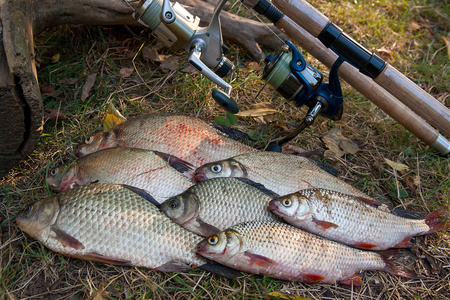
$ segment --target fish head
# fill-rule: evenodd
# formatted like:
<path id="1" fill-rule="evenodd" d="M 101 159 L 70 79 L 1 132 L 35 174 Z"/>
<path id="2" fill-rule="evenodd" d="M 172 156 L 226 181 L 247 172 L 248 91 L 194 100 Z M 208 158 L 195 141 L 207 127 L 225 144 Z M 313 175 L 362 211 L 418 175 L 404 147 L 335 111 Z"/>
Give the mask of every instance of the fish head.
<path id="1" fill-rule="evenodd" d="M 78 185 L 77 180 L 78 168 L 76 163 L 69 164 L 64 164 L 54 168 L 50 172 L 47 176 L 46 181 L 48 185 L 57 191 L 63 191 L 68 190 Z"/>
<path id="2" fill-rule="evenodd" d="M 83 142 L 78 145 L 74 148 L 74 154 L 79 158 L 98 151 L 103 149 L 110 148 L 118 146 L 122 146 L 123 143 L 117 139 L 116 140 L 116 135 L 114 131 L 110 131 L 106 132 L 100 132 L 88 138 Z"/>
<path id="3" fill-rule="evenodd" d="M 277 215 L 281 217 L 295 218 L 300 220 L 305 219 L 311 214 L 311 210 L 310 206 L 308 202 L 308 198 L 299 193 L 294 193 L 284 196 L 275 198 L 269 202 L 269 209 Z"/>
<path id="4" fill-rule="evenodd" d="M 231 230 L 227 230 L 210 236 L 199 243 L 196 250 L 199 255 L 200 255 L 218 262 L 223 261 L 227 261 L 237 254 L 245 251 L 243 242 L 238 232 Z"/>
<path id="5" fill-rule="evenodd" d="M 178 196 L 171 198 L 167 200 L 161 204 L 160 209 L 171 219 L 176 223 L 182 225 L 190 222 L 198 216 L 199 210 L 199 204 L 195 194 L 189 192 L 185 192 Z"/>
<path id="6" fill-rule="evenodd" d="M 16 222 L 20 228 L 34 238 L 41 241 L 45 242 L 49 238 L 51 227 L 56 221 L 59 211 L 59 205 L 56 197 L 52 197 L 45 199 L 41 200 L 28 207 L 19 214 L 16 218 Z"/>
<path id="7" fill-rule="evenodd" d="M 216 162 L 208 163 L 196 169 L 194 177 L 198 182 L 213 178 L 222 177 L 238 177 L 247 178 L 247 172 L 245 166 L 239 162 L 233 159 L 228 159 L 226 160 L 218 161 Z"/>

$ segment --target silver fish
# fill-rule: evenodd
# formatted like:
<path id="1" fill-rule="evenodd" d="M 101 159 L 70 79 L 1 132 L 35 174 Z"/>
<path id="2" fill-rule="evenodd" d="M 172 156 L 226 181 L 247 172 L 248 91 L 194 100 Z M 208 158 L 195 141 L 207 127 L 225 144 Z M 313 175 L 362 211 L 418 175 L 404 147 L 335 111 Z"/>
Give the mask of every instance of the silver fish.
<path id="1" fill-rule="evenodd" d="M 60 193 L 56 196 L 39 201 L 16 217 L 16 221 L 21 229 L 53 251 L 69 256 L 82 259 L 115 264 L 144 267 L 161 271 L 175 271 L 188 270 L 195 266 L 205 265 L 206 261 L 195 254 L 195 246 L 202 238 L 192 233 L 172 221 L 159 210 L 156 206 L 132 191 L 119 185 L 97 184 L 84 186 Z"/>
<path id="2" fill-rule="evenodd" d="M 411 246 L 409 242 L 412 236 L 428 234 L 444 229 L 447 224 L 448 212 L 444 208 L 431 213 L 424 219 L 411 219 L 403 218 L 376 208 L 380 203 L 365 198 L 357 197 L 323 189 L 308 189 L 274 199 L 270 202 L 269 207 L 273 212 L 290 224 L 329 239 L 359 248 L 375 250 L 382 250 L 390 248 L 403 248 Z"/>
<path id="3" fill-rule="evenodd" d="M 95 152 L 102 149 L 121 146 L 146 149 L 169 154 L 188 162 L 196 167 L 198 167 L 206 163 L 231 157 L 239 154 L 258 151 L 255 149 L 230 138 L 200 119 L 192 117 L 163 114 L 152 114 L 135 118 L 131 118 L 107 132 L 101 132 L 89 138 L 83 143 L 75 147 L 74 153 L 79 157 Z"/>
<path id="4" fill-rule="evenodd" d="M 269 201 L 277 195 L 265 189 L 259 185 L 250 181 L 237 178 L 215 178 L 213 179 L 201 182 L 190 188 L 185 192 L 164 202 L 161 206 L 161 210 L 175 222 L 187 229 L 202 236 L 207 236 L 218 232 L 236 224 L 253 220 L 277 220 L 278 218 L 267 209 Z"/>
<path id="5" fill-rule="evenodd" d="M 52 170 L 47 177 L 47 184 L 59 191 L 64 191 L 75 187 L 93 183 L 100 183 L 123 184 L 139 188 L 150 194 L 156 201 L 161 202 L 171 197 L 181 193 L 193 185 L 193 181 L 182 173 L 188 173 L 192 178 L 193 166 L 175 157 L 159 152 L 135 148 L 119 147 L 102 150 L 78 159 L 73 162 L 61 165 Z"/>
<path id="6" fill-rule="evenodd" d="M 289 225 L 275 221 L 254 221 L 236 225 L 220 233 L 204 239 L 197 247 L 197 253 L 207 258 L 233 268 L 250 273 L 264 275 L 284 280 L 313 283 L 332 283 L 339 282 L 344 284 L 363 285 L 358 272 L 366 270 L 380 270 L 409 279 L 412 275 L 399 266 L 393 264 L 387 252 L 381 254 L 369 251 L 365 251 L 349 247 L 314 235 Z"/>
<path id="7" fill-rule="evenodd" d="M 321 169 L 318 165 L 309 159 L 304 157 L 274 152 L 260 151 L 262 152 L 249 153 L 236 156 L 232 158 L 206 164 L 195 171 L 195 180 L 200 181 L 212 178 L 221 177 L 243 177 L 259 183 L 278 194 L 283 195 L 296 192 L 303 189 L 314 188 L 322 188 L 341 192 L 352 195 L 369 198 L 371 198 L 354 187 Z"/>

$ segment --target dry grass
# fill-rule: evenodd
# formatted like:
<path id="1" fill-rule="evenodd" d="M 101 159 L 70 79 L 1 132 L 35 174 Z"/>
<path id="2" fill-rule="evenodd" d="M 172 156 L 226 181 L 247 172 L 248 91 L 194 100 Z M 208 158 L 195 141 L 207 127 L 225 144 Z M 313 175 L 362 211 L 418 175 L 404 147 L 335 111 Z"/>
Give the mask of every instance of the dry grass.
<path id="1" fill-rule="evenodd" d="M 413 280 L 405 280 L 380 272 L 366 272 L 362 274 L 364 286 L 357 288 L 341 285 L 311 285 L 285 282 L 257 276 L 249 276 L 239 280 L 229 280 L 200 271 L 164 274 L 143 269 L 115 267 L 76 260 L 53 253 L 19 230 L 13 219 L 24 206 L 53 194 L 44 183 L 45 175 L 51 167 L 63 161 L 74 159 L 71 147 L 101 128 L 100 122 L 107 102 L 112 101 L 127 117 L 159 111 L 193 115 L 209 121 L 224 114 L 209 96 L 214 84 L 202 77 L 192 73 L 162 72 L 157 64 L 143 59 L 141 46 L 155 46 L 155 41 L 134 39 L 123 27 L 88 27 L 66 26 L 48 31 L 36 41 L 40 86 L 53 86 L 58 92 L 43 98 L 46 109 L 61 110 L 68 118 L 60 122 L 45 121 L 43 135 L 35 152 L 1 181 L 0 215 L 1 233 L 0 261 L 1 269 L 0 288 L 2 299 L 258 299 L 273 291 L 315 299 L 450 299 L 450 242 L 449 231 L 413 239 L 413 248 L 401 252 L 399 261 L 418 276 Z M 425 214 L 439 207 L 449 207 L 450 191 L 450 161 L 439 156 L 344 83 L 345 111 L 343 119 L 337 123 L 320 117 L 314 126 L 300 135 L 292 144 L 307 150 L 319 150 L 316 158 L 323 159 L 338 169 L 341 178 L 383 201 Z M 448 34 L 448 4 L 444 1 L 376 1 L 310 1 L 351 35 L 373 50 L 384 48 L 393 50 L 387 60 L 449 106 L 450 97 L 448 58 L 439 36 Z M 257 102 L 272 102 L 279 112 L 274 122 L 264 126 L 251 119 L 239 119 L 237 127 L 245 131 L 258 131 L 262 140 L 267 141 L 271 134 L 279 130 L 275 124 L 298 122 L 304 113 L 266 87 L 259 99 L 253 99 L 262 85 L 259 72 L 246 67 L 251 60 L 239 46 L 232 46 L 232 60 L 238 67 L 232 78 L 237 100 L 244 110 Z M 361 152 L 341 158 L 323 158 L 325 147 L 320 138 L 333 127 L 341 128 L 344 135 L 356 141 L 361 147 Z M 97 80 L 89 98 L 83 103 L 80 99 L 81 90 L 87 75 L 97 73 Z M 409 166 L 408 172 L 397 172 L 386 164 L 385 158 Z M 119 73 L 125 67 L 136 68 L 131 76 L 122 78 Z M 185 54 L 162 49 L 163 54 L 180 55 L 180 60 L 187 66 Z M 147 38 L 149 33 L 133 27 L 135 32 Z M 323 71 L 310 56 L 308 60 Z M 61 55 L 58 61 L 52 60 L 55 54 Z"/>

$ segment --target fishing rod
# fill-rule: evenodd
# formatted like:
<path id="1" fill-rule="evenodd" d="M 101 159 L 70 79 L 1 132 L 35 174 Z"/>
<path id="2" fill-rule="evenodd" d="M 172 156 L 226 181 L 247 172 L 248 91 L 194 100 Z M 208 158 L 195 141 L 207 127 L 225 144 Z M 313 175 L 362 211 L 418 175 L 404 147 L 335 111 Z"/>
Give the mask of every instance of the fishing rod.
<path id="1" fill-rule="evenodd" d="M 294 101 L 297 106 L 308 106 L 309 110 L 301 123 L 290 135 L 275 143 L 275 146 L 283 144 L 293 138 L 306 127 L 311 125 L 319 114 L 338 121 L 342 115 L 343 100 L 339 80 L 339 75 L 361 93 L 425 143 L 431 146 L 443 155 L 450 154 L 450 143 L 436 128 L 450 136 L 450 110 L 380 58 L 357 43 L 308 3 L 304 1 L 295 1 L 277 0 L 272 3 L 266 0 L 243 0 L 244 4 L 251 7 L 258 13 L 267 17 L 278 28 L 316 58 L 330 68 L 329 83 L 323 83 L 323 75 L 309 64 L 291 42 L 287 41 L 278 54 L 266 58 L 266 66 L 263 73 L 263 79 L 277 90 L 284 98 Z M 229 53 L 228 49 L 223 43 L 219 15 L 227 0 L 222 0 L 216 5 L 211 21 L 207 27 L 199 27 L 199 18 L 192 15 L 177 3 L 172 4 L 167 0 L 142 0 L 133 15 L 137 21 L 151 29 L 154 35 L 168 46 L 177 49 L 183 48 L 189 55 L 189 63 L 224 90 L 214 89 L 212 93 L 213 99 L 226 110 L 234 113 L 238 113 L 238 106 L 231 96 L 232 86 L 223 80 L 234 68 L 232 62 L 224 56 Z M 436 127 L 431 126 L 427 121 Z"/>

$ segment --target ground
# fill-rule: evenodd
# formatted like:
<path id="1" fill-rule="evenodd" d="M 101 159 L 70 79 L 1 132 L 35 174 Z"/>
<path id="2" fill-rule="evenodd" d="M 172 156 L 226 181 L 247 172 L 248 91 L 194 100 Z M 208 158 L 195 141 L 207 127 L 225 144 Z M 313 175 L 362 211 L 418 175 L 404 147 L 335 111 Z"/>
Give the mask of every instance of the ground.
<path id="1" fill-rule="evenodd" d="M 187 65 L 186 55 L 159 46 L 143 28 L 64 26 L 48 30 L 35 41 L 39 81 L 45 107 L 49 114 L 44 122 L 42 138 L 33 154 L 1 180 L 0 213 L 1 237 L 0 258 L 1 268 L 0 283 L 1 297 L 7 299 L 257 299 L 275 292 L 315 299 L 450 299 L 450 230 L 423 237 L 414 238 L 412 249 L 400 251 L 398 262 L 417 275 L 413 280 L 401 279 L 383 272 L 362 272 L 364 285 L 360 288 L 341 285 L 312 285 L 286 282 L 258 276 L 250 276 L 237 280 L 229 280 L 201 271 L 165 274 L 139 268 L 115 267 L 68 258 L 52 252 L 20 230 L 14 221 L 15 215 L 29 204 L 54 194 L 45 183 L 45 175 L 57 164 L 75 159 L 71 148 L 100 129 L 107 102 L 111 102 L 127 117 L 156 112 L 168 112 L 191 115 L 213 122 L 216 117 L 226 117 L 209 95 L 214 85 L 204 77 L 184 69 Z M 322 117 L 290 143 L 292 149 L 311 152 L 314 158 L 324 161 L 340 171 L 339 177 L 375 198 L 388 204 L 425 214 L 441 207 L 450 207 L 450 163 L 448 158 L 439 156 L 348 85 L 343 83 L 345 111 L 341 121 L 332 121 Z M 450 31 L 449 7 L 447 1 L 328 1 L 316 0 L 310 2 L 353 37 L 380 55 L 448 107 L 450 103 L 449 51 L 444 42 Z M 228 80 L 233 86 L 234 97 L 244 112 L 261 102 L 277 111 L 271 118 L 239 117 L 234 127 L 251 134 L 254 140 L 244 142 L 254 145 L 267 144 L 271 136 L 299 122 L 306 111 L 296 107 L 268 87 L 255 99 L 263 84 L 261 77 L 263 65 L 255 64 L 247 52 L 236 45 L 229 45 L 236 70 Z M 345 137 L 358 146 L 358 153 L 334 157 L 323 140 L 332 128 L 339 128 Z M 96 73 L 95 83 L 84 100 L 81 95 L 88 76 Z M 253 17 L 237 1 L 229 9 L 244 16 Z M 306 60 L 324 73 L 328 71 L 307 53 Z M 163 56 L 160 63 L 148 54 L 154 48 Z M 50 114 L 63 113 L 66 119 L 56 121 Z"/>

